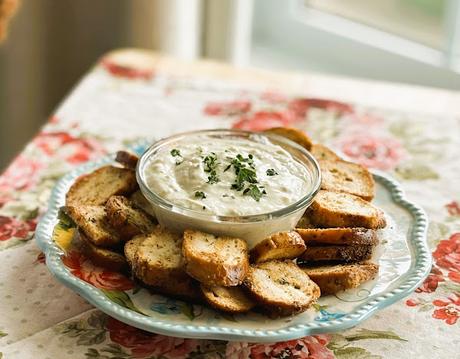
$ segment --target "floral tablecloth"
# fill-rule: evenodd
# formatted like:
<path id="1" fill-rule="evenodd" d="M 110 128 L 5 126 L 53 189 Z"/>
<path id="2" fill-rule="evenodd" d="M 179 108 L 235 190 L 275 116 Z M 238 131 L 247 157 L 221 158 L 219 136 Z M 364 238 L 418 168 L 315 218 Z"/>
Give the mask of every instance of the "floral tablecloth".
<path id="1" fill-rule="evenodd" d="M 108 55 L 88 73 L 57 110 L 38 134 L 15 159 L 0 178 L 0 358 L 247 358 L 460 358 L 460 116 L 448 111 L 440 115 L 364 106 L 360 101 L 346 103 L 324 98 L 315 98 L 306 93 L 288 93 L 278 86 L 256 86 L 210 77 L 164 71 L 143 56 Z M 78 165 L 146 138 L 152 140 L 177 132 L 201 128 L 229 127 L 258 130 L 281 125 L 295 126 L 305 130 L 317 141 L 326 143 L 366 166 L 386 171 L 402 182 L 409 197 L 423 206 L 430 217 L 429 244 L 433 252 L 434 264 L 430 276 L 411 296 L 377 313 L 359 326 L 344 332 L 310 336 L 286 342 L 265 344 L 172 338 L 141 331 L 107 316 L 55 280 L 47 270 L 44 257 L 33 240 L 35 227 L 46 206 L 53 185 L 64 174 Z M 122 277 L 88 264 L 84 258 L 66 258 L 66 264 L 76 276 L 102 289 L 122 289 L 127 284 Z"/>

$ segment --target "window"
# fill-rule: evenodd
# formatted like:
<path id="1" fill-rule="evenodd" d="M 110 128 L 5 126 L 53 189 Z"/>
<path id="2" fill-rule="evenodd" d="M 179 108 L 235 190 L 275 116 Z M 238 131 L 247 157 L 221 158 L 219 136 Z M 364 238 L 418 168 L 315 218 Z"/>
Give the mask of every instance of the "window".
<path id="1" fill-rule="evenodd" d="M 399 36 L 412 40 L 433 48 L 442 49 L 444 45 L 444 32 L 443 23 L 444 15 L 446 11 L 447 1 L 443 0 L 387 0 L 383 1 L 379 0 L 306 0 L 305 5 L 312 8 L 359 23 Z"/>
<path id="2" fill-rule="evenodd" d="M 460 90 L 460 0 L 268 0 L 255 0 L 251 56 L 252 65 L 270 68 L 305 70 L 381 80 L 403 82 Z"/>

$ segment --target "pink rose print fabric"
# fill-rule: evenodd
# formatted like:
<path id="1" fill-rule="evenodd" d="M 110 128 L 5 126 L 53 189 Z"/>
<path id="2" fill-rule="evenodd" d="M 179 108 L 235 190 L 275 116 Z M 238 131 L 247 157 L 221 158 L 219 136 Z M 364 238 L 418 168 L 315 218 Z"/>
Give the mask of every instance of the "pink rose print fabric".
<path id="1" fill-rule="evenodd" d="M 166 73 L 139 57 L 131 62 L 122 57 L 107 55 L 82 80 L 39 132 L 4 170 L 0 179 L 0 358 L 92 358 L 97 359 L 142 358 L 157 359 L 198 358 L 305 358 L 312 359 L 457 357 L 460 344 L 460 190 L 458 178 L 460 167 L 458 158 L 460 118 L 403 112 L 366 106 L 359 102 L 346 103 L 312 93 L 292 94 L 279 90 L 232 86 L 225 81 L 215 81 Z M 205 128 L 232 128 L 250 131 L 260 131 L 279 126 L 294 127 L 304 131 L 316 142 L 325 144 L 347 159 L 373 169 L 384 171 L 401 182 L 409 197 L 423 206 L 431 220 L 428 241 L 433 257 L 433 266 L 428 276 L 410 296 L 380 311 L 356 327 L 335 333 L 317 334 L 275 343 L 178 338 L 147 332 L 129 325 L 94 308 L 77 294 L 62 285 L 47 270 L 47 256 L 33 240 L 38 223 L 46 210 L 49 197 L 57 181 L 74 168 L 120 149 L 134 146 L 146 138 L 150 141 L 183 131 Z M 130 295 L 141 288 L 129 274 L 104 269 L 92 263 L 81 251 L 71 248 L 59 257 L 71 275 L 99 290 L 102 296 L 141 315 L 138 304 Z M 167 318 L 185 312 L 192 322 L 199 314 L 194 307 L 173 300 L 151 309 Z M 44 328 L 36 329 L 33 323 L 47 323 Z M 238 324 L 238 316 L 227 319 Z M 431 339 L 420 343 L 422 337 Z"/>

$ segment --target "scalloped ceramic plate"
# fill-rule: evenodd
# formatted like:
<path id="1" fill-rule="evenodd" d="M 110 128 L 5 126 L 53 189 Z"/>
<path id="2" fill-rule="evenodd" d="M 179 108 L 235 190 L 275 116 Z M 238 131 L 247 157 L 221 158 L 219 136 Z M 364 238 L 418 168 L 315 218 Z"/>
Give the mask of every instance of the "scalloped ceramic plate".
<path id="1" fill-rule="evenodd" d="M 272 320 L 258 314 L 251 314 L 232 316 L 223 315 L 210 309 L 157 295 L 150 294 L 147 290 L 141 288 L 113 291 L 99 289 L 73 275 L 63 263 L 62 258 L 65 252 L 53 241 L 53 231 L 58 221 L 57 215 L 59 209 L 65 202 L 65 193 L 77 177 L 103 165 L 113 163 L 113 157 L 109 156 L 96 162 L 87 163 L 66 175 L 56 185 L 51 197 L 48 210 L 39 223 L 36 233 L 37 242 L 46 255 L 46 263 L 49 269 L 58 280 L 75 291 L 99 309 L 121 321 L 144 330 L 171 336 L 257 342 L 278 341 L 291 339 L 313 334 L 337 331 L 355 326 L 377 311 L 407 296 L 421 283 L 428 274 L 431 267 L 431 255 L 426 244 L 427 219 L 422 209 L 405 198 L 400 186 L 397 182 L 382 174 L 373 173 L 376 183 L 376 197 L 373 202 L 385 211 L 388 223 L 387 229 L 380 231 L 381 243 L 376 251 L 374 260 L 381 264 L 378 279 L 366 283 L 356 289 L 343 292 L 337 295 L 320 298 L 318 304 L 306 312 L 290 318 Z"/>

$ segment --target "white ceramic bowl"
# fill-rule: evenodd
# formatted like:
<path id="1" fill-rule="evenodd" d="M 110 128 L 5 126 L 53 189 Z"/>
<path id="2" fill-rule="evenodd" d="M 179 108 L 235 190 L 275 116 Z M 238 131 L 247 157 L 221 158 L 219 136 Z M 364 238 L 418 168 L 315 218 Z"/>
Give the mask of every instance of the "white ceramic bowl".
<path id="1" fill-rule="evenodd" d="M 321 176 L 319 165 L 310 153 L 302 147 L 292 141 L 276 135 L 256 133 L 236 130 L 205 130 L 184 133 L 172 136 L 154 143 L 151 147 L 146 150 L 139 160 L 136 172 L 137 178 L 141 191 L 151 204 L 160 224 L 172 230 L 180 232 L 190 228 L 214 234 L 231 236 L 246 239 L 250 249 L 261 240 L 272 233 L 293 229 L 296 225 L 320 188 Z M 238 216 L 223 216 L 206 213 L 179 206 L 159 196 L 147 186 L 145 175 L 145 169 L 151 159 L 164 149 L 179 147 L 181 143 L 191 141 L 195 138 L 204 136 L 211 138 L 221 138 L 248 139 L 252 141 L 264 141 L 268 140 L 272 143 L 280 146 L 291 154 L 293 158 L 305 167 L 312 183 L 310 191 L 297 201 L 283 208 L 270 212 L 252 215 Z"/>

